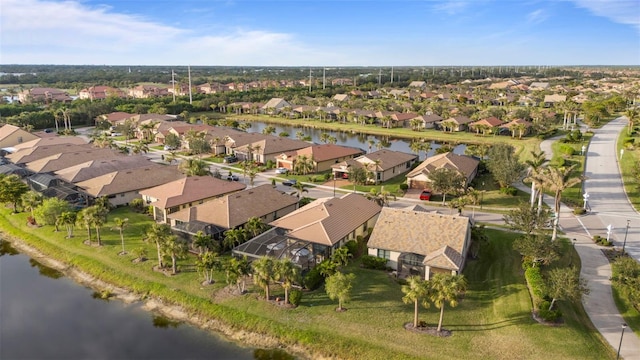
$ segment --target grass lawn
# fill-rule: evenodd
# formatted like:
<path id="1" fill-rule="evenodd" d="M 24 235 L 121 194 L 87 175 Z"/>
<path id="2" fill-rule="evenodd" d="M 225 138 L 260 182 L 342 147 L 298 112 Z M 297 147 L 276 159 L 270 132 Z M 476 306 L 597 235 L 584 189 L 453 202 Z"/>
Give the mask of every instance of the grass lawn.
<path id="1" fill-rule="evenodd" d="M 580 153 L 583 145 L 588 147 L 589 142 L 594 135 L 591 133 L 586 133 L 583 137 L 584 141 L 575 143 L 562 143 L 557 141 L 552 144 L 553 153 L 552 156 L 551 164 L 557 164 L 564 163 L 564 166 L 568 166 L 577 165 L 570 177 L 583 177 L 586 157 Z M 582 191 L 582 182 L 569 188 L 562 192 L 562 201 L 570 206 L 581 206 L 583 202 Z M 564 147 L 568 147 L 574 150 L 574 155 L 566 155 L 560 150 Z"/>
<path id="2" fill-rule="evenodd" d="M 623 156 L 619 160 L 624 187 L 630 202 L 636 210 L 640 210 L 640 186 L 638 186 L 638 180 L 636 176 L 634 176 L 636 164 L 640 158 L 640 150 L 626 146 L 625 143 L 630 140 L 637 140 L 637 135 L 636 137 L 628 135 L 626 126 L 618 138 L 617 147 L 618 155 L 623 148 L 624 150 Z"/>
<path id="3" fill-rule="evenodd" d="M 9 209 L 0 209 L 0 227 L 10 235 L 16 236 L 52 255 L 101 278 L 152 296 L 160 296 L 189 308 L 196 314 L 218 318 L 236 328 L 277 336 L 286 344 L 298 344 L 327 355 L 348 359 L 509 359 L 525 357 L 529 359 L 596 359 L 613 358 L 615 354 L 591 326 L 580 305 L 573 307 L 560 302 L 567 324 L 557 327 L 549 327 L 538 324 L 531 317 L 531 302 L 523 277 L 519 256 L 511 249 L 515 234 L 488 229 L 491 242 L 481 250 L 479 260 L 469 261 L 464 272 L 469 281 L 469 288 L 458 308 L 445 308 L 444 327 L 454 332 L 452 337 L 438 338 L 406 331 L 401 327 L 413 318 L 413 304 L 403 304 L 400 284 L 384 272 L 360 268 L 357 259 L 345 269 L 356 274 L 351 301 L 345 304 L 349 311 L 341 313 L 335 312 L 336 302 L 330 300 L 322 289 L 305 293 L 299 308 L 288 310 L 257 299 L 258 293 L 255 288 L 244 296 L 224 298 L 212 303 L 212 293 L 224 286 L 223 273 L 216 273 L 216 284 L 206 287 L 200 286 L 200 278 L 192 269 L 194 257 L 179 262 L 182 272 L 170 278 L 150 270 L 157 260 L 154 246 L 142 242 L 141 236 L 151 221 L 146 215 L 133 213 L 127 208 L 119 208 L 109 215 L 109 222 L 102 230 L 104 247 L 96 248 L 81 244 L 86 237 L 86 230 L 77 229 L 74 239 L 64 239 L 64 232 L 53 232 L 49 225 L 35 229 L 26 227 L 26 213 L 11 215 Z M 146 247 L 150 261 L 137 264 L 131 263 L 133 256 L 117 256 L 121 246 L 118 232 L 110 230 L 115 216 L 130 218 L 131 225 L 125 231 L 127 249 Z M 436 324 L 439 312 L 434 308 L 427 310 L 420 308 L 420 319 L 432 325 Z M 282 296 L 282 289 L 273 285 L 273 296 Z"/>

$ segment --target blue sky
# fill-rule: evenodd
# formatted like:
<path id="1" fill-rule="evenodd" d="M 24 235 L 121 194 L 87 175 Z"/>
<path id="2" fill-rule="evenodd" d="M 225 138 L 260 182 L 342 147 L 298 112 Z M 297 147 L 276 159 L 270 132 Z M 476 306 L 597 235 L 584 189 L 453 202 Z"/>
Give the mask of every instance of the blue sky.
<path id="1" fill-rule="evenodd" d="M 640 65 L 640 6 L 637 0 L 559 0 L 553 1 L 519 0 L 397 0 L 375 1 L 357 0 L 327 1 L 170 0 L 1 0 L 0 5 L 0 64 L 183 65 L 272 66 L 368 66 L 491 65 Z"/>

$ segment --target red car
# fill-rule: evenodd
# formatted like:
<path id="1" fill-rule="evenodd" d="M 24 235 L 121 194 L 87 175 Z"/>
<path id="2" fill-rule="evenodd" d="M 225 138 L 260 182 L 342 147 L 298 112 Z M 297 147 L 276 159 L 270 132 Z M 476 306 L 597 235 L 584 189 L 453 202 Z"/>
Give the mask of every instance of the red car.
<path id="1" fill-rule="evenodd" d="M 420 195 L 420 200 L 422 200 L 429 201 L 431 196 L 431 191 L 427 190 L 423 190 Z"/>

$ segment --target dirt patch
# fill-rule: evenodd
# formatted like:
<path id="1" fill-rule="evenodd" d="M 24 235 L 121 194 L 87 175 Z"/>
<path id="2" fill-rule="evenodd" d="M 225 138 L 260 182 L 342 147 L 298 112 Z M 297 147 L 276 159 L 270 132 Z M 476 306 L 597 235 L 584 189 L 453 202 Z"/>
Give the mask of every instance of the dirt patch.
<path id="1" fill-rule="evenodd" d="M 433 336 L 440 337 L 448 337 L 452 335 L 451 331 L 443 328 L 440 332 L 437 331 L 437 327 L 414 327 L 413 323 L 406 323 L 404 326 L 405 330 L 415 332 L 415 333 L 426 334 Z"/>

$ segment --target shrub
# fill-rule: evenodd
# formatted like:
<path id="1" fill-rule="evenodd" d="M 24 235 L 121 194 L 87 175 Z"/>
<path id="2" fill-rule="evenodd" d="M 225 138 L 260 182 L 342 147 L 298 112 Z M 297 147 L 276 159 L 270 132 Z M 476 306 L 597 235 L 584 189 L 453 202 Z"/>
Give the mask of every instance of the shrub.
<path id="1" fill-rule="evenodd" d="M 345 245 L 345 246 L 348 250 L 349 254 L 350 254 L 353 256 L 355 256 L 358 250 L 358 243 L 354 240 L 349 240 Z"/>
<path id="2" fill-rule="evenodd" d="M 325 173 L 324 176 L 324 181 L 329 181 L 333 176 L 333 174 L 331 173 Z"/>
<path id="3" fill-rule="evenodd" d="M 405 192 L 407 191 L 409 187 L 408 184 L 404 183 L 401 183 L 399 186 L 400 190 L 403 190 L 401 191 Z"/>
<path id="4" fill-rule="evenodd" d="M 320 274 L 319 270 L 319 266 L 317 266 L 313 268 L 304 276 L 303 283 L 305 287 L 309 290 L 314 290 L 320 287 L 322 284 L 324 280 L 323 276 Z"/>
<path id="5" fill-rule="evenodd" d="M 575 151 L 575 149 L 570 145 L 565 144 L 561 144 L 559 148 L 559 152 L 568 156 L 570 156 L 574 155 Z"/>
<path id="6" fill-rule="evenodd" d="M 500 193 L 511 196 L 516 196 L 517 194 L 517 189 L 509 186 L 510 187 L 506 187 L 500 188 Z"/>
<path id="7" fill-rule="evenodd" d="M 129 204 L 132 209 L 137 212 L 142 212 L 143 210 L 144 204 L 144 200 L 140 198 L 137 198 L 130 201 Z"/>
<path id="8" fill-rule="evenodd" d="M 267 160 L 265 164 L 266 168 L 268 169 L 275 168 L 275 164 L 273 160 Z"/>
<path id="9" fill-rule="evenodd" d="M 525 270 L 525 277 L 529 286 L 534 297 L 534 304 L 538 304 L 544 296 L 544 281 L 541 273 L 539 267 L 531 267 Z"/>
<path id="10" fill-rule="evenodd" d="M 584 215 L 586 212 L 587 211 L 583 208 L 575 208 L 573 212 L 576 215 Z"/>
<path id="11" fill-rule="evenodd" d="M 381 270 L 386 270 L 387 266 L 386 267 L 387 260 L 383 258 L 381 258 L 374 256 L 368 255 L 366 255 L 362 257 L 362 263 L 364 267 L 368 269 Z"/>
<path id="12" fill-rule="evenodd" d="M 545 300 L 541 303 L 538 311 L 538 315 L 544 320 L 546 321 L 553 322 L 557 321 L 562 315 L 561 311 L 559 310 L 549 310 L 550 304 L 550 302 Z"/>
<path id="13" fill-rule="evenodd" d="M 300 304 L 302 296 L 302 291 L 295 289 L 294 289 L 290 291 L 289 296 L 289 301 L 292 305 L 297 306 Z"/>
<path id="14" fill-rule="evenodd" d="M 595 235 L 593 238 L 593 241 L 597 244 L 603 246 L 613 246 L 613 244 L 612 242 L 607 240 L 606 238 L 599 235 Z"/>

